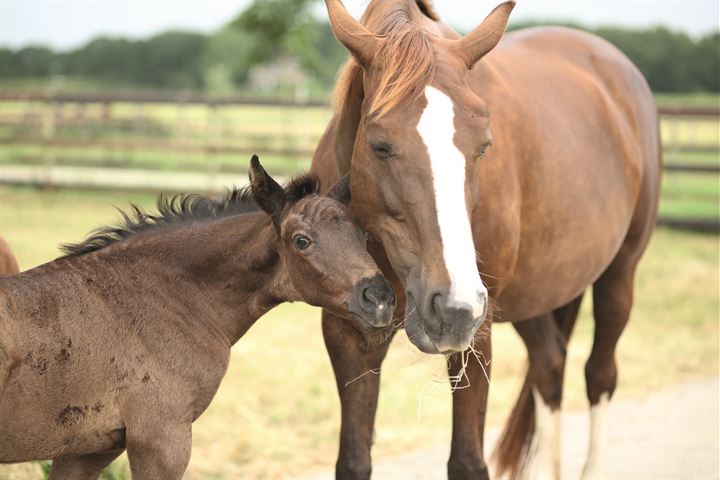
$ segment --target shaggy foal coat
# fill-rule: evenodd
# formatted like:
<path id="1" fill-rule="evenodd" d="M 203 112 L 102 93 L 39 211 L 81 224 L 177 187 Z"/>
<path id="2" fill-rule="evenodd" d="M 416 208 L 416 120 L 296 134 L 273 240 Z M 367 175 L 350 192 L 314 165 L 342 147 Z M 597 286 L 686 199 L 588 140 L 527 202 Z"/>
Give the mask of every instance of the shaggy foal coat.
<path id="1" fill-rule="evenodd" d="M 246 213 L 248 195 L 235 191 L 219 203 L 197 195 L 158 201 L 160 214 L 152 217 L 136 208 L 133 218 L 126 216 L 124 226 L 100 230 L 80 245 L 65 247 L 69 255 L 23 273 L 0 277 L 0 463 L 54 458 L 51 478 L 96 478 L 103 468 L 127 448 L 133 479 L 181 479 L 190 457 L 192 423 L 209 405 L 226 371 L 232 346 L 258 318 L 280 302 L 300 300 L 361 318 L 372 324 L 391 320 L 395 294 L 366 251 L 364 234 L 350 219 L 348 209 L 333 198 L 316 196 L 316 183 L 308 177 L 295 181 L 284 191 L 254 159 L 251 170 L 252 193 L 265 212 Z"/>

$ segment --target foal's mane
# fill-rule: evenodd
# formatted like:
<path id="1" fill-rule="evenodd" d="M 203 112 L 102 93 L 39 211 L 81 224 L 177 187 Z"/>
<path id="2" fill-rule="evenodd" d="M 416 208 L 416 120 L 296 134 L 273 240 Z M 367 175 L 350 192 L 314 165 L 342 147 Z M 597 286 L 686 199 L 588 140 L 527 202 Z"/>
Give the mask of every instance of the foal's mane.
<path id="1" fill-rule="evenodd" d="M 244 214 L 258 211 L 259 208 L 254 199 L 250 185 L 240 188 L 233 188 L 227 191 L 225 195 L 219 199 L 199 194 L 178 194 L 170 196 L 161 193 L 156 200 L 157 214 L 149 213 L 135 204 L 131 204 L 129 213 L 118 209 L 122 219 L 117 225 L 101 227 L 92 231 L 84 241 L 74 244 L 62 244 L 60 248 L 65 257 L 76 256 L 99 250 L 109 245 L 120 242 L 136 234 L 161 227 L 197 221 L 203 221 Z M 303 174 L 292 179 L 285 188 L 287 203 L 289 205 L 306 196 L 316 194 L 320 190 L 317 178 L 311 174 Z"/>
<path id="2" fill-rule="evenodd" d="M 434 20 L 439 19 L 429 0 L 402 0 L 391 2 L 386 0 L 371 2 L 361 21 L 369 31 L 382 38 L 381 46 L 374 61 L 382 66 L 382 76 L 376 93 L 370 102 L 368 115 L 380 118 L 404 99 L 416 98 L 433 79 L 436 66 L 435 54 L 428 38 L 429 34 L 410 20 L 411 3 L 415 3 L 424 15 Z M 332 102 L 336 112 L 341 112 L 346 102 L 350 101 L 351 84 L 356 75 L 362 75 L 362 68 L 351 56 L 341 71 L 332 95 Z"/>

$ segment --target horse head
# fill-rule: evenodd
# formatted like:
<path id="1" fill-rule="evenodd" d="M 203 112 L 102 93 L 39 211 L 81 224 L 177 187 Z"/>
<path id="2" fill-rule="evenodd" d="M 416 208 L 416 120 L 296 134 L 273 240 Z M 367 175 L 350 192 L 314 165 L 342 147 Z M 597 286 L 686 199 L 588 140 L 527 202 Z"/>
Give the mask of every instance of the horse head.
<path id="1" fill-rule="evenodd" d="M 342 74 L 335 94 L 336 122 L 335 155 L 340 173 L 351 172 L 352 209 L 361 226 L 382 243 L 392 267 L 404 283 L 406 291 L 406 331 L 411 341 L 425 353 L 461 351 L 469 347 L 487 315 L 488 292 L 478 272 L 470 217 L 478 201 L 477 164 L 492 141 L 487 105 L 468 85 L 469 72 L 475 64 L 499 42 L 514 4 L 511 0 L 500 5 L 470 34 L 460 38 L 438 21 L 428 2 L 403 1 L 371 2 L 361 23 L 350 16 L 339 0 L 326 0 L 331 24 L 337 38 L 352 54 Z"/>

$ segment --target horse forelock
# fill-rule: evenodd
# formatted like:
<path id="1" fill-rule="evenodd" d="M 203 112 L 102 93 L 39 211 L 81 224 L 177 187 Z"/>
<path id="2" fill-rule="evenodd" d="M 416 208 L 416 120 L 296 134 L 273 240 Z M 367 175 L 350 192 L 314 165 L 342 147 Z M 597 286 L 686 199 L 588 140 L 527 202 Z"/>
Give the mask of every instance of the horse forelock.
<path id="1" fill-rule="evenodd" d="M 435 54 L 428 33 L 410 19 L 410 4 L 404 0 L 390 5 L 377 2 L 370 3 L 361 22 L 372 32 L 383 39 L 374 62 L 382 66 L 376 90 L 371 98 L 367 114 L 375 118 L 380 118 L 404 100 L 409 100 L 421 96 L 425 87 L 431 83 L 434 77 L 436 66 Z M 333 102 L 336 112 L 341 112 L 347 102 L 354 100 L 350 98 L 352 82 L 356 75 L 362 75 L 362 69 L 355 60 L 351 57 L 341 71 L 333 93 Z"/>

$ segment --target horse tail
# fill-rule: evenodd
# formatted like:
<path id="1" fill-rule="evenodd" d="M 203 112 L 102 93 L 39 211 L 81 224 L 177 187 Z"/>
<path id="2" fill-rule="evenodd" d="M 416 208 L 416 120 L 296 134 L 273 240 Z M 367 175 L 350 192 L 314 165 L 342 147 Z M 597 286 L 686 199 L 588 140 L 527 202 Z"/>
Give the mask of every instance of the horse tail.
<path id="1" fill-rule="evenodd" d="M 532 441 L 535 430 L 535 410 L 534 399 L 531 391 L 532 383 L 527 372 L 521 390 L 503 431 L 496 445 L 493 455 L 496 466 L 496 476 L 500 477 L 507 473 L 510 479 L 518 479 L 523 469 L 527 466 L 533 455 Z M 553 311 L 553 316 L 567 344 L 575 325 L 583 295 L 581 294 L 571 302 Z"/>

